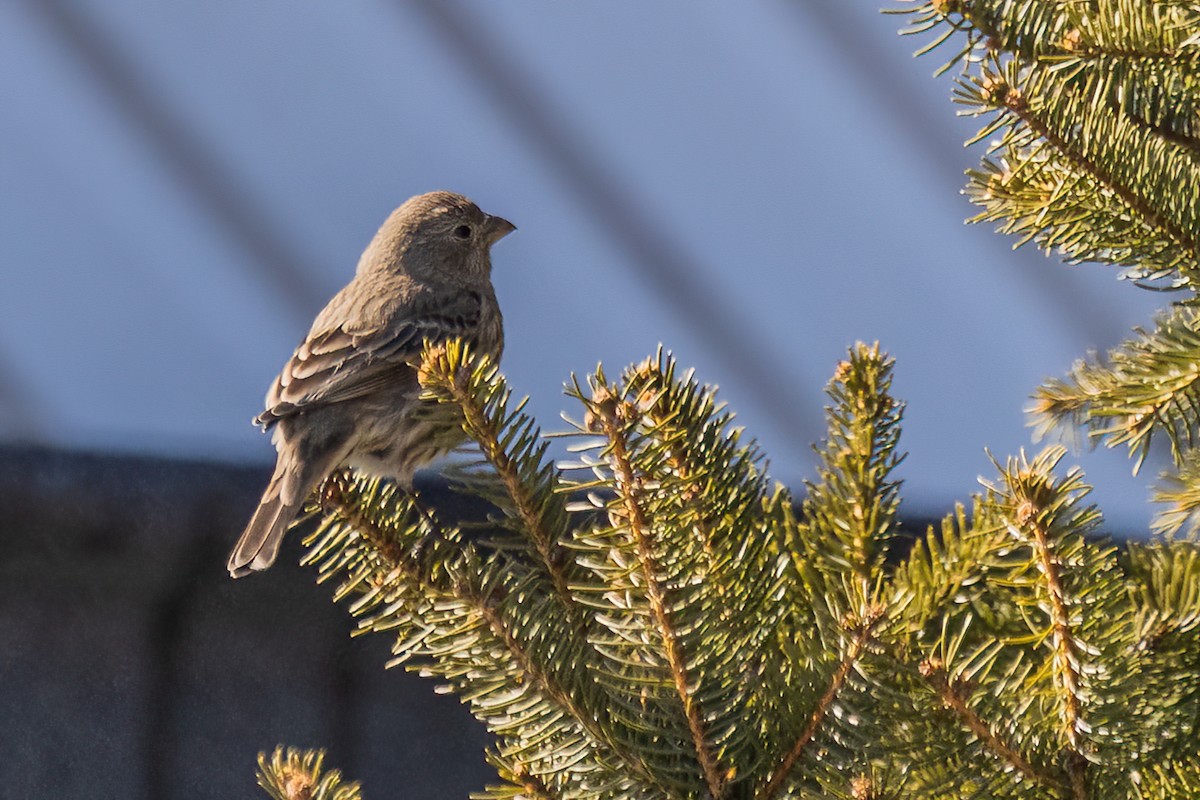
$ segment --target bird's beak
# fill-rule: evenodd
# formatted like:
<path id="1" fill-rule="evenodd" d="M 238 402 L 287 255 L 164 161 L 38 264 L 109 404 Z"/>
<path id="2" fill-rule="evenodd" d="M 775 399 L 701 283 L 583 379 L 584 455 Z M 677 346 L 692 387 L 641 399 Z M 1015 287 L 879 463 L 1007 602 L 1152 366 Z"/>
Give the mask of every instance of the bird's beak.
<path id="1" fill-rule="evenodd" d="M 516 230 L 516 226 L 507 220 L 499 216 L 487 215 L 485 221 L 484 225 L 486 240 L 490 246 L 498 241 L 510 233 Z"/>

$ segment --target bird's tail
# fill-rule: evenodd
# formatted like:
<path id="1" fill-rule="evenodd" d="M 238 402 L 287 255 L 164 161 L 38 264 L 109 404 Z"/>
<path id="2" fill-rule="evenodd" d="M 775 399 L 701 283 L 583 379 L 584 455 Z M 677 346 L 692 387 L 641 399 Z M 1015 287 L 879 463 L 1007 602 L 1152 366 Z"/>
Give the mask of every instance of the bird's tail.
<path id="1" fill-rule="evenodd" d="M 285 450 L 280 457 L 274 474 L 254 514 L 231 553 L 226 565 L 233 579 L 269 568 L 276 560 L 284 535 L 293 521 L 312 487 L 309 482 L 303 480 Z"/>

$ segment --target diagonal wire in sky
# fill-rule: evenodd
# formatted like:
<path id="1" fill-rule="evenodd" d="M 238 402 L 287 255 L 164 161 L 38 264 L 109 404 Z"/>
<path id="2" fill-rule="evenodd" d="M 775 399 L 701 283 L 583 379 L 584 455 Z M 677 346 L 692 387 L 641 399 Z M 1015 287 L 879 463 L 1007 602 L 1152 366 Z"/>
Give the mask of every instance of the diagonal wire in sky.
<path id="1" fill-rule="evenodd" d="M 328 292 L 312 276 L 319 274 L 288 242 L 285 231 L 277 230 L 266 212 L 251 199 L 251 193 L 219 156 L 142 76 L 142 70 L 130 60 L 121 44 L 82 13 L 79 4 L 62 0 L 27 0 L 26 5 L 65 48 L 85 65 L 90 76 L 159 157 L 177 183 L 192 195 L 233 243 L 242 248 L 259 278 L 282 302 L 301 328 L 306 328 L 316 310 L 328 299 Z"/>
<path id="2" fill-rule="evenodd" d="M 787 0 L 781 4 L 800 27 L 819 27 L 832 52 L 840 58 L 839 70 L 856 81 L 906 138 L 908 146 L 945 178 L 946 183 L 963 184 L 961 160 L 957 156 L 964 146 L 949 121 L 953 111 L 949 100 L 944 105 L 945 116 L 919 111 L 929 106 L 925 97 L 914 90 L 913 82 L 906 72 L 897 71 L 892 60 L 865 40 L 860 21 L 856 19 L 865 9 L 845 0 Z M 1054 312 L 1048 319 L 1059 321 L 1073 337 L 1081 334 L 1087 342 L 1100 346 L 1111 345 L 1111 327 L 1107 321 L 1124 316 L 1108 299 L 1070 279 L 1066 271 L 1048 262 L 1041 250 L 1025 247 L 1014 252 L 1005 263 L 1013 268 L 1008 273 L 1036 287 L 1034 294 L 1053 307 Z M 904 48 L 914 40 L 896 35 L 896 48 Z M 884 0 L 876 0 L 866 6 L 882 5 Z M 919 62 L 914 64 L 914 70 L 920 72 Z"/>

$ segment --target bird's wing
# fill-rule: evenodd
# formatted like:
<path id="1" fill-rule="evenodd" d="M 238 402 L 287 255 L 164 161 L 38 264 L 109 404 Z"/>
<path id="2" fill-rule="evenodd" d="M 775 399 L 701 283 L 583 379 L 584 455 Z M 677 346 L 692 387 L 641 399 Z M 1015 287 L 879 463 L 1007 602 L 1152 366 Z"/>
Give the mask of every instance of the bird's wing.
<path id="1" fill-rule="evenodd" d="M 321 406 L 364 396 L 388 386 L 399 388 L 406 383 L 415 387 L 416 376 L 409 363 L 419 357 L 424 341 L 436 342 L 466 335 L 477 329 L 482 309 L 482 296 L 476 291 L 462 291 L 449 298 L 443 296 L 416 303 L 375 326 L 358 328 L 346 323 L 313 332 L 301 343 L 268 392 L 265 411 L 254 421 L 266 428 L 281 419 Z"/>

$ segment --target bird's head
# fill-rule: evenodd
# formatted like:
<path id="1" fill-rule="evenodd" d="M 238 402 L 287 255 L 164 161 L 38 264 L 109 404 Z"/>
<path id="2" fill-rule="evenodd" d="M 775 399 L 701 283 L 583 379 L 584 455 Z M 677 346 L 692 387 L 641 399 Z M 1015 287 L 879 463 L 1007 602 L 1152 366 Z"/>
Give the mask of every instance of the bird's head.
<path id="1" fill-rule="evenodd" d="M 487 214 L 465 196 L 446 191 L 437 191 L 412 197 L 392 212 L 366 250 L 359 264 L 359 271 L 382 269 L 430 282 L 472 283 L 491 279 L 490 247 L 516 228 L 513 224 L 500 217 Z"/>

